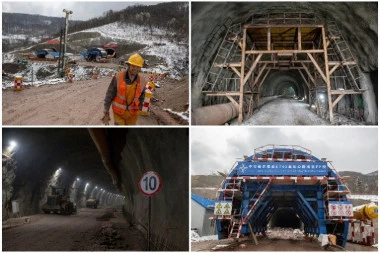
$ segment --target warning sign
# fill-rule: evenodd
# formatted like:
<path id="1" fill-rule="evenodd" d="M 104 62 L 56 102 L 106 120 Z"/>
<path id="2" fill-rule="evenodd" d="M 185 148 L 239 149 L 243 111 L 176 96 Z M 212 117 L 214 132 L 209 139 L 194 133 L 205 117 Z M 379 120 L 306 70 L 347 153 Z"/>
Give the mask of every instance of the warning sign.
<path id="1" fill-rule="evenodd" d="M 230 201 L 222 201 L 220 202 L 216 202 L 215 205 L 214 214 L 217 215 L 231 215 L 232 206 L 232 202 Z"/>
<path id="2" fill-rule="evenodd" d="M 343 203 L 336 201 L 330 201 L 328 206 L 329 208 L 329 216 L 341 216 L 352 217 L 353 215 L 353 208 L 352 203 Z"/>

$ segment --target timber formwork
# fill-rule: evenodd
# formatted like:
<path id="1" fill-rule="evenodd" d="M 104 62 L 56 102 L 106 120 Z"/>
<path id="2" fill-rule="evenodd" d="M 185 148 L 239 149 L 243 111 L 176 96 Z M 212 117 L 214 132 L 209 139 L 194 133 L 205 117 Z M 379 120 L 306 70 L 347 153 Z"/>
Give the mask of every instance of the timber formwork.
<path id="1" fill-rule="evenodd" d="M 205 81 L 203 92 L 208 100 L 208 104 L 219 103 L 228 101 L 233 103 L 238 109 L 238 120 L 239 124 L 253 114 L 255 108 L 260 108 L 260 95 L 263 83 L 271 70 L 290 70 L 298 72 L 307 87 L 309 106 L 315 101 L 318 115 L 320 113 L 318 95 L 323 94 L 327 96 L 330 123 L 334 122 L 333 109 L 346 94 L 361 94 L 365 91 L 360 88 L 361 73 L 343 36 L 334 22 L 330 22 L 327 27 L 323 24 L 318 23 L 316 16 L 312 13 L 266 13 L 252 15 L 248 22 L 244 24 L 235 24 L 230 26 L 221 43 Z M 223 97 L 229 100 L 219 100 Z"/>

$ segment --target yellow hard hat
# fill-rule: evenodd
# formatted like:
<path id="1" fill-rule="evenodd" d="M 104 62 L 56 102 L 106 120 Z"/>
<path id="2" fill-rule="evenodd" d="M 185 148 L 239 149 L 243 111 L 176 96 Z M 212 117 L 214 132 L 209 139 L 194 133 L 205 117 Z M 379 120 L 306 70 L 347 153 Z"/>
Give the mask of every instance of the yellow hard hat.
<path id="1" fill-rule="evenodd" d="M 131 55 L 126 63 L 136 66 L 141 67 L 139 68 L 143 67 L 144 61 L 144 60 L 140 55 L 136 53 L 136 54 Z"/>

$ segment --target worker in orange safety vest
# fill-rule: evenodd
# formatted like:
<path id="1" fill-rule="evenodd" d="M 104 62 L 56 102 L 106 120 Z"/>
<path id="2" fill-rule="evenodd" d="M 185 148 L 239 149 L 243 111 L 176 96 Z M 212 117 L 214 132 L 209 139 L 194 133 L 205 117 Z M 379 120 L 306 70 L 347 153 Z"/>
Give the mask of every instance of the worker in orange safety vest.
<path id="1" fill-rule="evenodd" d="M 139 110 L 140 98 L 144 96 L 146 81 L 139 73 L 144 64 L 143 58 L 138 54 L 134 54 L 127 60 L 128 67 L 127 71 L 118 72 L 112 80 L 108 88 L 104 102 L 104 116 L 102 120 L 105 125 L 108 125 L 110 120 L 109 111 L 112 103 L 112 107 L 115 125 L 135 125 L 139 115 Z"/>

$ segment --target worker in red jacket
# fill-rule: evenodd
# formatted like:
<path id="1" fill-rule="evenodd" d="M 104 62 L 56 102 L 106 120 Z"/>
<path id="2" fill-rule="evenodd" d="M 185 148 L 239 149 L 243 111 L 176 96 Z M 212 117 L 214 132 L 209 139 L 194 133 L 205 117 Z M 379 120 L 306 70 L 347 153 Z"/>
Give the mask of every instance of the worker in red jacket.
<path id="1" fill-rule="evenodd" d="M 139 73 L 144 64 L 143 58 L 138 54 L 134 54 L 127 60 L 128 67 L 127 71 L 118 72 L 112 80 L 108 88 L 104 102 L 104 116 L 102 120 L 105 125 L 108 125 L 110 120 L 109 109 L 112 103 L 112 107 L 115 125 L 135 125 L 137 121 L 139 113 L 139 98 L 144 96 L 146 81 Z"/>

